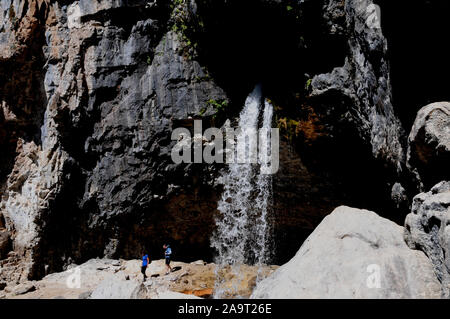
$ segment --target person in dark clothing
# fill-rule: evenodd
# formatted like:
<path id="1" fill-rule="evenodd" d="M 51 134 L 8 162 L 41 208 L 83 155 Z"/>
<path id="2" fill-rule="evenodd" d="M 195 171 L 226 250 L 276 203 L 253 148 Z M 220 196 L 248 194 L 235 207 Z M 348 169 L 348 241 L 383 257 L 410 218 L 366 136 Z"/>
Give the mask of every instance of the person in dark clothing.
<path id="1" fill-rule="evenodd" d="M 167 270 L 166 275 L 173 271 L 170 265 L 172 251 L 170 247 L 170 245 L 166 244 L 164 246 L 163 244 L 163 249 L 165 249 L 165 262 Z"/>
<path id="2" fill-rule="evenodd" d="M 144 253 L 144 256 L 142 258 L 142 264 L 141 271 L 143 275 L 144 279 L 144 282 L 147 279 L 146 272 L 147 267 L 150 262 L 149 255 Z"/>

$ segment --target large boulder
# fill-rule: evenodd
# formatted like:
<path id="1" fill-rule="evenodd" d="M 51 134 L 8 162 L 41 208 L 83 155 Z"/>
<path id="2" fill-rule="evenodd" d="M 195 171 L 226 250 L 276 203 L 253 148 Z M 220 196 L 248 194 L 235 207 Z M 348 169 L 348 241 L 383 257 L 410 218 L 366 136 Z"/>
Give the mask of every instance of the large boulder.
<path id="1" fill-rule="evenodd" d="M 386 219 L 381 218 L 373 212 L 345 207 L 339 207 L 320 224 L 311 236 L 307 239 L 295 257 L 276 271 L 271 276 L 259 283 L 251 298 L 403 298 L 437 298 L 441 296 L 441 286 L 434 273 L 431 263 L 422 252 L 409 249 L 403 239 L 403 228 Z"/>
<path id="2" fill-rule="evenodd" d="M 410 134 L 408 140 L 408 144 L 407 164 L 410 170 L 414 171 L 423 184 L 424 187 L 428 189 L 437 183 L 443 180 L 450 180 L 450 171 L 448 168 L 450 161 L 450 103 L 446 102 L 441 102 L 428 105 L 421 109 L 418 113 Z"/>
<path id="3" fill-rule="evenodd" d="M 135 280 L 126 280 L 123 276 L 115 275 L 111 275 L 99 284 L 97 288 L 93 291 L 90 297 L 92 299 L 135 299 L 142 298 L 145 294 L 145 289 L 142 283 Z"/>
<path id="4" fill-rule="evenodd" d="M 410 248 L 421 250 L 429 257 L 434 267 L 437 277 L 442 284 L 443 288 L 443 293 L 446 297 L 450 297 L 450 204 L 450 182 L 442 182 L 432 188 L 430 192 L 417 195 L 414 199 L 411 214 L 408 215 L 405 222 L 405 239 Z"/>

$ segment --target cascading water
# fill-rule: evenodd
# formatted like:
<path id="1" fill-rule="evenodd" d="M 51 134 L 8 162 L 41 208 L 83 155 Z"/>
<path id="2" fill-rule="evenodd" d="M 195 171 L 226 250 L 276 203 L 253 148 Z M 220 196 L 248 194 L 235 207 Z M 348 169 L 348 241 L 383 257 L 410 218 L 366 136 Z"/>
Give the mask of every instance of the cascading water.
<path id="1" fill-rule="evenodd" d="M 217 278 L 215 293 L 215 298 L 221 298 L 236 290 L 240 282 L 239 273 L 239 268 L 245 264 L 263 265 L 269 263 L 269 242 L 270 228 L 269 217 L 270 203 L 272 199 L 272 177 L 267 173 L 270 164 L 271 144 L 270 134 L 272 125 L 273 107 L 268 101 L 263 101 L 260 88 L 256 87 L 254 91 L 248 96 L 240 116 L 238 125 L 240 130 L 236 135 L 237 144 L 236 148 L 238 162 L 230 164 L 228 170 L 222 175 L 221 180 L 224 186 L 223 194 L 218 204 L 218 209 L 221 214 L 216 220 L 217 229 L 211 240 L 212 245 L 219 253 L 215 261 L 218 266 L 216 274 Z M 252 150 L 257 152 L 255 140 L 246 139 L 246 136 L 257 133 L 259 128 L 259 161 L 251 161 Z M 229 266 L 236 279 L 231 283 L 226 283 L 222 275 L 222 271 Z"/>
<path id="2" fill-rule="evenodd" d="M 260 145 L 265 149 L 259 163 L 260 165 L 260 174 L 258 174 L 256 185 L 257 185 L 257 191 L 256 206 L 254 211 L 258 213 L 254 224 L 255 228 L 254 234 L 257 234 L 254 242 L 255 260 L 257 265 L 267 264 L 270 258 L 269 241 L 270 228 L 269 217 L 270 219 L 269 213 L 272 196 L 272 175 L 267 174 L 270 170 L 269 167 L 271 151 L 270 137 L 269 134 L 272 125 L 273 111 L 273 106 L 266 100 L 263 116 L 263 129 L 260 136 Z"/>

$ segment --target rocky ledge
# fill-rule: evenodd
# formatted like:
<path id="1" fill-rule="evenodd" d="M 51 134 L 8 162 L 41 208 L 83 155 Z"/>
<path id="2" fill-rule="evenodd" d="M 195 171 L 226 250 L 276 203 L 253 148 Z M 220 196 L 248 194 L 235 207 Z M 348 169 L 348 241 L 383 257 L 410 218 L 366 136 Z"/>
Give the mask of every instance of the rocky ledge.
<path id="1" fill-rule="evenodd" d="M 174 270 L 171 274 L 165 275 L 166 270 L 164 260 L 152 261 L 147 270 L 147 279 L 144 283 L 139 260 L 93 259 L 81 265 L 73 265 L 66 271 L 49 275 L 38 281 L 29 281 L 14 285 L 0 284 L 0 298 L 27 299 L 166 299 L 212 298 L 216 284 L 216 272 L 219 268 L 214 264 L 209 264 L 201 260 L 191 263 L 174 262 L 172 266 Z M 256 283 L 257 277 L 264 278 L 273 272 L 278 267 L 274 266 L 260 268 L 244 265 L 237 271 L 226 268 L 220 270 L 221 276 L 226 282 L 225 287 L 229 293 L 227 298 L 242 297 L 249 297 Z"/>

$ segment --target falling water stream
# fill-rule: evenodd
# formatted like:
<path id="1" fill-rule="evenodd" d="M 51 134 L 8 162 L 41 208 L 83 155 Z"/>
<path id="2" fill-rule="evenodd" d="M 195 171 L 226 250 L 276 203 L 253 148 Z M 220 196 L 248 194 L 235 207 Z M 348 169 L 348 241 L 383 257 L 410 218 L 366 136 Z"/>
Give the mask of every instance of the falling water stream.
<path id="1" fill-rule="evenodd" d="M 259 86 L 257 86 L 253 92 L 247 97 L 244 108 L 240 114 L 238 126 L 240 130 L 236 135 L 236 147 L 238 162 L 230 165 L 221 178 L 224 188 L 221 198 L 218 203 L 218 208 L 220 215 L 216 220 L 217 229 L 211 240 L 212 246 L 217 250 L 218 254 L 215 261 L 217 265 L 215 297 L 220 298 L 225 297 L 238 287 L 241 281 L 239 268 L 246 264 L 261 266 L 268 263 L 270 256 L 269 242 L 270 232 L 269 213 L 272 196 L 272 176 L 266 173 L 270 160 L 271 141 L 270 132 L 272 124 L 273 108 L 269 102 L 263 100 Z M 250 150 L 257 145 L 245 138 L 250 133 L 258 132 L 259 129 L 259 156 L 256 162 L 250 161 Z M 222 271 L 228 267 L 230 267 L 235 279 L 232 283 L 225 281 Z M 246 154 L 246 160 L 242 161 L 240 155 Z M 245 140 L 247 143 L 238 143 Z"/>

